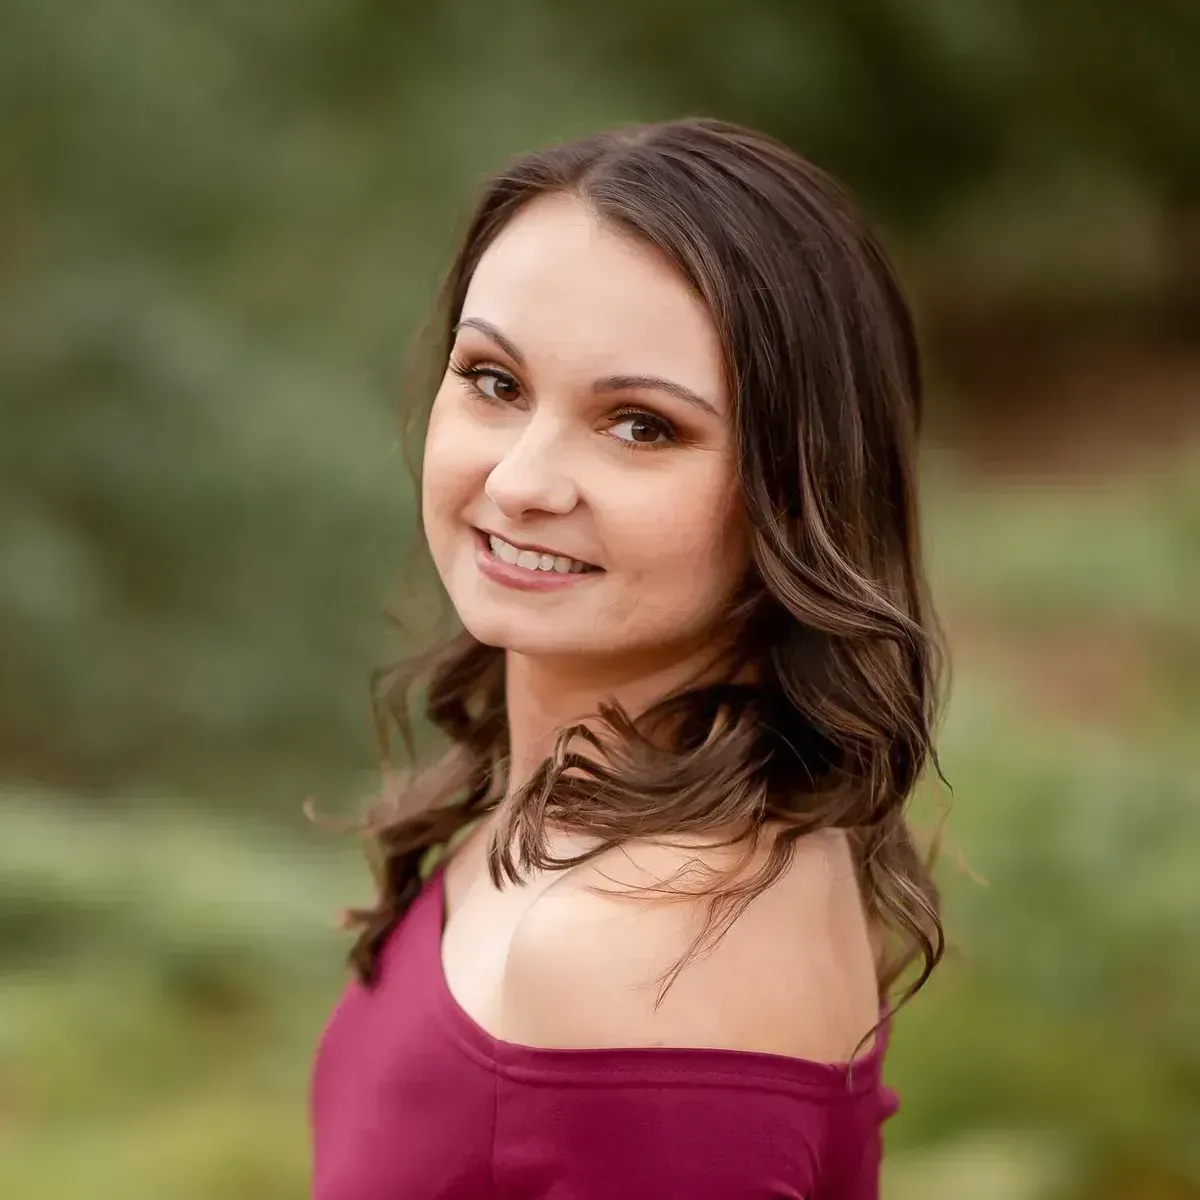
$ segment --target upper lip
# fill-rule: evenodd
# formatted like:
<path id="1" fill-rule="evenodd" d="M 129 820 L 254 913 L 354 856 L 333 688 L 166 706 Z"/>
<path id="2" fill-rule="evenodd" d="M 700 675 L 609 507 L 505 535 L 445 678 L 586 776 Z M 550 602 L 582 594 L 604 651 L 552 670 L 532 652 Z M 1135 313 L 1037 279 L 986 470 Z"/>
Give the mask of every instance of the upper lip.
<path id="1" fill-rule="evenodd" d="M 480 532 L 489 538 L 496 537 L 517 549 L 542 554 L 546 554 L 556 557 L 570 558 L 574 561 L 579 561 L 589 566 L 594 565 L 585 560 L 556 549 L 538 545 L 520 542 L 507 535 L 505 535 L 481 528 Z"/>

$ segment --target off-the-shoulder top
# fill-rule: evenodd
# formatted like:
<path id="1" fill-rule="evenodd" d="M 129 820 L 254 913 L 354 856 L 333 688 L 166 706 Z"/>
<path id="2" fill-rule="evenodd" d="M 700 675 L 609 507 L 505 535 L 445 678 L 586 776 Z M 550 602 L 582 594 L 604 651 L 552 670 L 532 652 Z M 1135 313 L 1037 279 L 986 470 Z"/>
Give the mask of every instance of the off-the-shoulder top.
<path id="1" fill-rule="evenodd" d="M 378 980 L 370 989 L 350 982 L 320 1039 L 312 1080 L 313 1200 L 877 1200 L 882 1123 L 897 1107 L 896 1097 L 881 1081 L 887 1026 L 850 1068 L 767 1053 L 715 1048 L 540 1048 L 507 1043 L 488 1034 L 461 1008 L 447 987 L 440 954 L 444 914 L 443 865 L 437 865 L 382 950 Z"/>

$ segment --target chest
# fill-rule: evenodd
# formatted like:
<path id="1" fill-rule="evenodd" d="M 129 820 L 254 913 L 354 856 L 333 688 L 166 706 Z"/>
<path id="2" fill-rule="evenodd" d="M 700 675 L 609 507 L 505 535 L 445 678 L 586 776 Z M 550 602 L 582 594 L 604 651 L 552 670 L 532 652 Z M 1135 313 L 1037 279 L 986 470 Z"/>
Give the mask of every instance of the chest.
<path id="1" fill-rule="evenodd" d="M 545 873 L 518 884 L 508 884 L 497 890 L 487 872 L 486 856 L 488 832 L 482 828 L 473 832 L 447 863 L 438 882 L 443 887 L 443 925 L 440 956 L 444 984 L 456 1003 L 475 1024 L 495 1038 L 503 1038 L 502 988 L 509 948 L 519 923 L 540 896 L 563 877 L 561 873 Z"/>

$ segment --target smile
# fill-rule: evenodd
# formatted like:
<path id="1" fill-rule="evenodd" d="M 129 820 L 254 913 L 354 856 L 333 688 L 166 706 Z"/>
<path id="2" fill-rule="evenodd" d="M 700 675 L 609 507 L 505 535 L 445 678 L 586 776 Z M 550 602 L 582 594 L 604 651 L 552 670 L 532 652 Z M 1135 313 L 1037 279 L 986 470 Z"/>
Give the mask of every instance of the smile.
<path id="1" fill-rule="evenodd" d="M 478 550 L 476 557 L 477 564 L 482 573 L 494 582 L 528 591 L 556 590 L 564 586 L 572 586 L 605 573 L 600 568 L 577 559 L 552 552 L 548 548 L 520 546 L 508 542 L 496 535 L 476 530 Z"/>
<path id="2" fill-rule="evenodd" d="M 487 535 L 488 546 L 493 557 L 503 562 L 530 571 L 556 572 L 560 574 L 577 574 L 596 569 L 582 561 L 544 551 L 525 549 L 515 546 L 494 535 Z"/>

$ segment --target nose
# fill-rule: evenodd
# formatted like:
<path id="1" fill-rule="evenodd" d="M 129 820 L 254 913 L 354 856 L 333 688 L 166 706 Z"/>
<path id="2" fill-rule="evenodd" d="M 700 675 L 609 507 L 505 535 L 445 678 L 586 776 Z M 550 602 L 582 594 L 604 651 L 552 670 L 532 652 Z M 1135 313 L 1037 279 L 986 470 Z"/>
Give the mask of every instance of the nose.
<path id="1" fill-rule="evenodd" d="M 563 467 L 564 455 L 550 423 L 535 420 L 529 422 L 490 472 L 485 483 L 485 493 L 507 519 L 515 521 L 536 511 L 559 515 L 569 513 L 578 503 L 578 492 L 575 482 Z"/>

